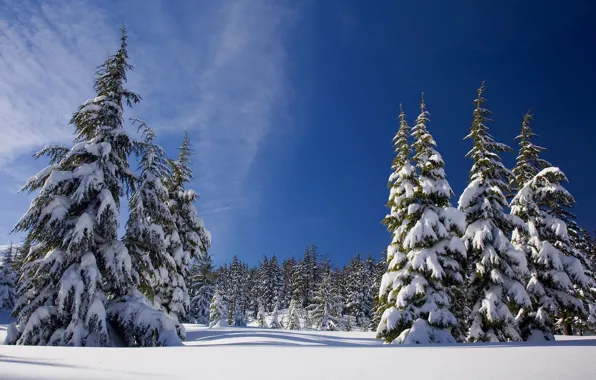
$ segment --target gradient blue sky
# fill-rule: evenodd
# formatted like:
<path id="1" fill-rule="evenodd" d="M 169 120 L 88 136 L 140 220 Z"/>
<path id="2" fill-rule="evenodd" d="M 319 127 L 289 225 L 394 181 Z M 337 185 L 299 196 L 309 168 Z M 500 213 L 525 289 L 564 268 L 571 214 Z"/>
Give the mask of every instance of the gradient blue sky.
<path id="1" fill-rule="evenodd" d="M 196 178 L 192 186 L 202 195 L 197 206 L 213 236 L 213 253 L 217 263 L 229 261 L 234 254 L 253 264 L 264 255 L 302 255 L 305 245 L 315 243 L 339 265 L 357 253 L 378 255 L 390 240 L 380 221 L 386 213 L 387 180 L 393 155 L 391 140 L 397 128 L 398 103 L 402 102 L 411 122 L 417 116 L 420 91 L 424 91 L 432 121 L 429 127 L 445 160 L 448 178 L 457 198 L 465 186 L 471 162 L 464 157 L 471 143 L 462 140 L 469 128 L 476 89 L 482 80 L 487 80 L 488 108 L 494 112 L 493 136 L 514 147 L 523 114 L 532 107 L 539 144 L 549 148 L 544 157 L 563 169 L 571 181 L 568 187 L 576 197 L 578 222 L 589 229 L 596 229 L 595 162 L 593 157 L 596 48 L 596 5 L 591 1 L 355 1 L 343 0 L 315 1 L 152 1 L 95 2 L 63 0 L 41 2 L 0 0 L 0 227 L 0 243 L 20 239 L 9 231 L 26 209 L 31 198 L 15 191 L 45 163 L 32 161 L 31 154 L 46 143 L 69 143 L 73 129 L 66 124 L 75 108 L 92 95 L 92 72 L 118 46 L 118 29 L 124 21 L 129 30 L 130 58 L 135 68 L 127 86 L 143 95 L 144 101 L 126 116 L 142 118 L 155 128 L 168 153 L 174 155 L 184 129 L 188 129 L 197 152 L 192 163 Z M 503 160 L 511 167 L 516 154 L 505 154 Z"/>

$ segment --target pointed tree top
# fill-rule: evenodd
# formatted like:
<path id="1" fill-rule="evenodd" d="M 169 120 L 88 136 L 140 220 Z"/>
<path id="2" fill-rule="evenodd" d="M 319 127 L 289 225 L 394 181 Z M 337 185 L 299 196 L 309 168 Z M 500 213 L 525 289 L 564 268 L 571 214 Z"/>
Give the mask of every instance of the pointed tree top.
<path id="1" fill-rule="evenodd" d="M 422 92 L 421 95 L 421 106 L 420 104 L 421 112 L 424 113 L 425 111 L 425 105 L 424 96 L 424 92 Z"/>
<path id="2" fill-rule="evenodd" d="M 188 163 L 190 162 L 189 157 L 194 153 L 190 146 L 190 140 L 188 134 L 188 130 L 185 130 L 184 133 L 183 142 L 181 148 L 180 146 L 180 151 L 179 155 L 178 162 L 183 163 Z"/>
<path id="3" fill-rule="evenodd" d="M 482 81 L 480 86 L 477 90 L 477 98 L 475 102 L 477 103 L 477 107 L 480 108 L 480 107 L 486 100 L 487 99 L 482 96 L 486 89 L 486 81 Z"/>
<path id="4" fill-rule="evenodd" d="M 528 127 L 530 126 L 530 122 L 533 120 L 534 116 L 532 113 L 531 109 L 524 115 L 523 120 L 522 127 Z"/>
<path id="5" fill-rule="evenodd" d="M 121 37 L 121 42 L 122 40 L 121 46 L 124 47 L 126 46 L 127 34 L 126 28 L 123 22 L 121 29 L 120 27 Z"/>

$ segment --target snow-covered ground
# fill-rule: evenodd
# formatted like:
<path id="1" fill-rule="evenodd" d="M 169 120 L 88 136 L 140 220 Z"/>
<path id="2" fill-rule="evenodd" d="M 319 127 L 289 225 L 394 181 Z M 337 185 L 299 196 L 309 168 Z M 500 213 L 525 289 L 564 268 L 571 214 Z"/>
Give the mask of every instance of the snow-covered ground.
<path id="1" fill-rule="evenodd" d="M 35 379 L 278 379 L 385 379 L 448 380 L 535 379 L 548 380 L 552 379 L 579 380 L 596 379 L 596 337 L 579 337 L 545 345 L 517 344 L 491 344 L 423 347 L 419 346 L 394 346 L 381 345 L 370 332 L 326 332 L 259 329 L 255 327 L 210 329 L 200 325 L 186 325 L 188 334 L 186 347 L 158 348 L 86 348 L 0 346 L 0 380 Z M 4 338 L 7 324 L 0 324 L 0 341 Z M 0 322 L 6 323 L 8 314 L 0 312 Z"/>

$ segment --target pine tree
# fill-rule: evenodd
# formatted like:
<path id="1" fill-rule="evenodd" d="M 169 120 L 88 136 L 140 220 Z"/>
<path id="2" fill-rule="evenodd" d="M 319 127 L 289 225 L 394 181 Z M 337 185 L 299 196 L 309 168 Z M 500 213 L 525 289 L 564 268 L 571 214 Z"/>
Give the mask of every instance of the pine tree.
<path id="1" fill-rule="evenodd" d="M 463 282 L 462 265 L 465 259 L 465 249 L 459 237 L 463 231 L 464 223 L 462 214 L 448 204 L 452 191 L 445 177 L 443 160 L 435 148 L 436 144 L 426 127 L 430 115 L 427 110 L 423 98 L 421 104 L 421 112 L 412 131 L 415 151 L 414 161 L 419 175 L 414 192 L 416 203 L 410 203 L 405 218 L 407 225 L 404 238 L 399 244 L 403 251 L 395 251 L 388 268 L 394 269 L 383 281 L 391 281 L 394 290 L 387 298 L 389 302 L 394 302 L 393 306 L 385 311 L 378 331 L 386 334 L 386 341 L 400 343 L 450 343 L 455 341 L 450 330 L 457 327 L 457 320 L 449 308 L 453 295 L 452 288 L 459 286 Z"/>
<path id="2" fill-rule="evenodd" d="M 275 305 L 273 311 L 271 315 L 271 321 L 269 324 L 269 328 L 272 329 L 278 329 L 282 328 L 282 326 L 279 320 L 279 316 L 278 305 Z"/>
<path id="3" fill-rule="evenodd" d="M 228 325 L 227 318 L 228 320 L 228 313 L 227 306 L 224 300 L 219 288 L 216 288 L 210 306 L 210 321 L 209 328 L 218 327 L 227 327 Z"/>
<path id="4" fill-rule="evenodd" d="M 176 285 L 179 289 L 176 298 L 177 307 L 174 312 L 179 321 L 186 320 L 190 307 L 190 298 L 186 284 L 186 280 L 193 261 L 200 259 L 201 255 L 206 254 L 211 245 L 211 236 L 198 214 L 194 204 L 198 198 L 198 194 L 193 190 L 186 189 L 186 185 L 193 179 L 190 158 L 193 152 L 190 146 L 190 140 L 186 131 L 177 160 L 168 160 L 171 174 L 164 180 L 169 196 L 168 205 L 176 228 L 166 236 L 166 245 L 175 262 L 177 275 L 176 280 Z"/>
<path id="5" fill-rule="evenodd" d="M 251 268 L 248 273 L 247 286 L 247 296 L 249 300 L 248 308 L 252 313 L 253 318 L 257 319 L 259 310 L 262 306 L 259 290 L 258 273 L 258 268 Z"/>
<path id="6" fill-rule="evenodd" d="M 586 313 L 582 314 L 578 314 L 574 316 L 573 324 L 578 331 L 579 336 L 587 332 L 592 333 L 596 333 L 596 266 L 592 256 L 594 242 L 590 233 L 584 229 L 580 228 L 580 235 L 574 244 L 575 251 L 584 269 L 584 273 L 590 283 L 585 286 L 574 286 L 574 292 L 577 296 L 583 302 Z"/>
<path id="7" fill-rule="evenodd" d="M 269 283 L 268 285 L 270 297 L 269 301 L 271 305 L 275 305 L 282 306 L 283 273 L 277 258 L 274 254 L 269 262 L 269 271 L 268 275 L 269 279 Z"/>
<path id="8" fill-rule="evenodd" d="M 293 256 L 292 258 L 287 259 L 282 263 L 283 279 L 283 286 L 281 298 L 283 302 L 282 301 L 282 305 L 286 306 L 290 304 L 290 303 L 293 298 L 295 286 L 294 281 L 294 273 L 296 269 L 296 262 Z"/>
<path id="9" fill-rule="evenodd" d="M 388 185 L 390 189 L 389 201 L 387 205 L 390 209 L 390 213 L 382 220 L 392 235 L 392 241 L 387 249 L 386 264 L 383 269 L 384 273 L 379 287 L 377 317 L 384 315 L 385 311 L 394 309 L 394 300 L 396 293 L 393 280 L 399 268 L 388 264 L 392 262 L 396 254 L 401 255 L 403 251 L 402 244 L 408 224 L 407 215 L 409 206 L 415 203 L 414 191 L 417 185 L 415 174 L 415 170 L 410 161 L 412 150 L 408 143 L 408 137 L 410 133 L 410 128 L 407 123 L 405 114 L 400 104 L 400 126 L 393 140 L 396 154 L 392 164 L 392 173 L 389 178 Z M 381 317 L 377 329 L 377 338 L 387 341 L 393 341 L 401 331 L 390 331 L 395 329 L 387 328 L 387 318 Z"/>
<path id="10" fill-rule="evenodd" d="M 287 329 L 290 330 L 301 330 L 301 323 L 300 325 L 299 313 L 298 304 L 293 298 L 290 302 L 288 314 L 289 316 L 289 320 L 287 325 Z"/>
<path id="11" fill-rule="evenodd" d="M 94 85 L 97 96 L 83 104 L 69 122 L 75 128 L 75 145 L 71 148 L 47 146 L 35 156 L 50 156 L 50 165 L 28 181 L 22 190 L 30 192 L 39 190 L 28 211 L 15 226 L 15 231 L 27 232 L 26 241 L 33 242 L 24 267 L 20 287 L 20 297 L 14 310 L 19 323 L 10 327 L 6 342 L 10 344 L 91 346 L 108 346 L 112 344 L 108 328 L 108 320 L 114 328 L 114 332 L 128 345 L 163 345 L 180 343 L 169 320 L 144 303 L 144 298 L 136 288 L 137 275 L 126 247 L 117 238 L 119 218 L 119 201 L 125 190 L 132 187 L 134 180 L 127 161 L 134 145 L 123 127 L 123 102 L 132 105 L 140 100 L 139 96 L 125 89 L 126 72 L 133 67 L 128 64 L 126 34 L 123 28 L 120 50 L 98 68 Z"/>
<path id="12" fill-rule="evenodd" d="M 16 301 L 16 278 L 15 271 L 12 265 L 13 256 L 15 249 L 11 243 L 8 249 L 3 254 L 2 266 L 0 268 L 0 310 L 8 310 L 12 311 Z"/>
<path id="13" fill-rule="evenodd" d="M 257 319 L 257 323 L 258 327 L 265 328 L 267 327 L 265 319 L 266 315 L 265 309 L 262 303 L 263 302 L 259 302 L 258 308 Z"/>
<path id="14" fill-rule="evenodd" d="M 469 296 L 471 309 L 470 326 L 467 336 L 468 341 L 501 341 L 521 339 L 513 314 L 517 313 L 519 309 L 530 307 L 530 301 L 522 283 L 522 278 L 527 272 L 527 263 L 524 253 L 516 250 L 508 239 L 513 228 L 521 223 L 519 219 L 506 214 L 503 209 L 508 205 L 505 197 L 509 190 L 507 185 L 512 177 L 511 173 L 501 163 L 499 153 L 512 150 L 507 146 L 496 142 L 489 133 L 488 125 L 490 112 L 484 106 L 486 99 L 482 96 L 485 88 L 484 82 L 478 90 L 471 131 L 465 138 L 473 141 L 473 147 L 466 156 L 471 157 L 474 163 L 470 172 L 470 182 L 459 199 L 459 209 L 465 214 L 467 227 L 463 238 L 466 246 L 470 273 Z"/>
<path id="15" fill-rule="evenodd" d="M 190 313 L 191 319 L 196 323 L 205 324 L 209 324 L 210 303 L 214 293 L 215 287 L 215 275 L 213 271 L 213 261 L 210 253 L 204 253 L 194 262 L 189 274 Z"/>
<path id="16" fill-rule="evenodd" d="M 373 314 L 373 303 L 378 291 L 378 284 L 376 284 L 377 270 L 377 264 L 373 258 L 369 253 L 365 262 L 364 289 L 365 294 L 364 297 L 364 306 L 363 306 L 366 318 L 368 319 L 368 324 L 366 325 L 366 329 L 370 329 L 370 320 Z M 361 326 L 364 328 L 365 326 Z"/>
<path id="17" fill-rule="evenodd" d="M 242 327 L 246 326 L 246 322 L 245 315 L 244 311 L 240 303 L 240 299 L 236 299 L 234 303 L 232 308 L 233 312 L 232 317 L 232 321 L 231 325 L 235 326 L 236 327 Z"/>
<path id="18" fill-rule="evenodd" d="M 512 202 L 512 212 L 526 220 L 529 238 L 527 244 L 530 254 L 530 266 L 531 278 L 527 286 L 532 303 L 531 307 L 520 316 L 523 338 L 530 340 L 554 340 L 553 332 L 556 318 L 583 315 L 585 311 L 581 300 L 577 298 L 574 289 L 586 289 L 589 282 L 569 235 L 562 211 L 572 207 L 575 202 L 571 194 L 561 186 L 561 182 L 568 180 L 559 168 L 549 167 L 541 171 L 522 187 Z"/>
<path id="19" fill-rule="evenodd" d="M 228 323 L 233 326 L 243 326 L 246 324 L 245 317 L 246 308 L 248 301 L 246 289 L 246 282 L 248 271 L 247 267 L 241 263 L 237 256 L 234 256 L 232 263 L 230 266 L 228 275 L 229 283 L 225 297 L 229 303 L 229 310 Z"/>
<path id="20" fill-rule="evenodd" d="M 347 292 L 346 303 L 346 307 L 350 315 L 353 315 L 357 326 L 361 327 L 365 324 L 366 314 L 366 298 L 368 285 L 366 281 L 364 264 L 361 259 L 358 253 L 355 258 L 351 260 L 349 267 L 345 268 L 347 280 L 346 281 Z"/>
<path id="21" fill-rule="evenodd" d="M 320 286 L 313 299 L 313 304 L 309 306 L 311 313 L 312 320 L 317 330 L 322 330 L 331 331 L 340 329 L 341 325 L 340 322 L 342 306 L 341 300 L 337 292 L 337 288 L 333 283 L 330 273 L 324 273 Z"/>
<path id="22" fill-rule="evenodd" d="M 168 192 L 162 182 L 162 178 L 167 178 L 169 173 L 163 149 L 155 143 L 155 134 L 143 121 L 135 120 L 140 123 L 139 130 L 146 139 L 136 142 L 136 149 L 140 157 L 140 175 L 137 181 L 135 190 L 130 198 L 129 205 L 130 214 L 126 227 L 124 242 L 132 259 L 133 267 L 138 277 L 138 288 L 157 308 L 167 314 L 176 324 L 178 333 L 181 339 L 185 337 L 184 330 L 179 321 L 178 316 L 184 312 L 184 305 L 179 296 L 185 289 L 183 280 L 176 271 L 176 262 L 168 251 L 165 241 L 165 236 L 171 235 L 175 227 L 167 204 L 168 198 Z"/>
<path id="23" fill-rule="evenodd" d="M 294 286 L 293 297 L 300 302 L 303 308 L 305 308 L 311 304 L 318 284 L 320 283 L 320 275 L 321 269 L 318 262 L 318 255 L 316 250 L 317 246 L 311 245 L 306 248 L 303 259 L 299 261 L 296 267 L 293 280 Z"/>

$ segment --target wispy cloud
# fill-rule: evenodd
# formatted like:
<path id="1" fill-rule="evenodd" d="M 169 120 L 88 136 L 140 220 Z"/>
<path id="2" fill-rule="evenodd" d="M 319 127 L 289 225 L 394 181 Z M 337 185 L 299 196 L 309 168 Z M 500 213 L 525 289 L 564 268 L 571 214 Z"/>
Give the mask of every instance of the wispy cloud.
<path id="1" fill-rule="evenodd" d="M 230 232 L 232 212 L 253 202 L 256 190 L 248 188 L 251 170 L 272 129 L 282 127 L 276 124 L 278 110 L 286 103 L 290 88 L 287 76 L 288 57 L 284 41 L 298 12 L 287 3 L 262 0 L 247 1 L 239 0 L 195 3 L 146 1 L 111 4 L 97 9 L 97 3 L 73 0 L 59 0 L 43 5 L 33 2 L 15 2 L 1 5 L 8 10 L 6 18 L 0 20 L 0 126 L 4 138 L 0 148 L 0 176 L 9 174 L 7 163 L 50 142 L 68 142 L 73 134 L 67 123 L 76 106 L 92 95 L 92 72 L 117 45 L 119 24 L 125 20 L 130 34 L 130 54 L 135 70 L 130 76 L 129 88 L 140 93 L 145 100 L 132 112 L 157 128 L 160 138 L 169 149 L 176 146 L 183 130 L 188 128 L 196 153 L 193 164 L 197 181 L 196 186 L 202 196 L 199 206 L 218 246 L 218 237 Z"/>
<path id="2" fill-rule="evenodd" d="M 91 94 L 92 72 L 102 58 L 117 42 L 113 28 L 109 27 L 102 13 L 88 8 L 78 1 L 63 1 L 60 5 L 25 1 L 2 3 L 3 17 L 0 21 L 0 106 L 0 128 L 2 132 L 2 142 L 0 146 L 0 165 L 4 165 L 19 155 L 49 143 L 62 142 L 72 136 L 72 129 L 66 125 L 76 105 L 81 103 Z"/>
<path id="3" fill-rule="evenodd" d="M 214 237 L 214 245 L 220 253 L 226 250 L 224 237 L 233 235 L 233 217 L 242 208 L 251 207 L 258 198 L 258 190 L 249 188 L 248 180 L 253 178 L 251 171 L 273 128 L 280 128 L 276 121 L 278 111 L 287 101 L 290 88 L 287 76 L 288 58 L 284 41 L 299 12 L 282 2 L 233 0 L 220 2 L 218 7 L 203 7 L 191 16 L 192 22 L 181 24 L 172 22 L 175 18 L 164 3 L 155 3 L 145 11 L 151 15 L 151 30 L 146 31 L 153 37 L 152 46 L 139 46 L 138 51 L 131 45 L 131 56 L 147 58 L 136 61 L 136 73 L 144 80 L 139 82 L 142 93 L 148 101 L 138 109 L 141 114 L 148 114 L 163 135 L 188 129 L 196 152 L 193 164 L 197 181 L 196 186 L 202 196 L 199 206 Z"/>

